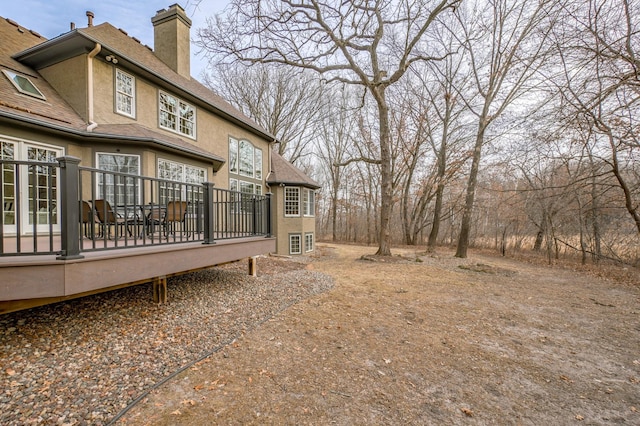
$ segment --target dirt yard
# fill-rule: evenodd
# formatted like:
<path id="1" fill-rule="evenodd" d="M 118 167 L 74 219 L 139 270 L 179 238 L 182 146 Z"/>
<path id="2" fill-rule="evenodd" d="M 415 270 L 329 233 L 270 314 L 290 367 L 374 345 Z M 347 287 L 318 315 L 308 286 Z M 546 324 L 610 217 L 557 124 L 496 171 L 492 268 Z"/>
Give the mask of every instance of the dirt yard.
<path id="1" fill-rule="evenodd" d="M 305 267 L 335 277 L 334 289 L 296 304 L 162 386 L 121 418 L 120 425 L 285 424 L 391 425 L 488 424 L 537 425 L 546 424 L 640 424 L 640 288 L 630 272 L 631 282 L 622 282 L 567 268 L 531 264 L 472 252 L 468 259 L 455 259 L 449 251 L 427 256 L 408 249 L 393 251 L 404 256 L 385 261 L 360 260 L 375 248 L 327 244 Z"/>

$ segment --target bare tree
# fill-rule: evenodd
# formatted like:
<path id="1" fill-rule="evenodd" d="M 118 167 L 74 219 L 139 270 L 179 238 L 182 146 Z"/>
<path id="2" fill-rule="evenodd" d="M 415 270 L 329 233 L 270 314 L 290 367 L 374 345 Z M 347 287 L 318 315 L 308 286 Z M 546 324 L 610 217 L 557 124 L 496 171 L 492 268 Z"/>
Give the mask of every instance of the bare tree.
<path id="1" fill-rule="evenodd" d="M 319 133 L 315 139 L 315 150 L 320 161 L 325 175 L 324 181 L 328 183 L 330 210 L 329 218 L 332 228 L 332 241 L 338 241 L 338 210 L 339 196 L 342 188 L 345 171 L 339 164 L 346 160 L 346 156 L 353 143 L 357 110 L 351 105 L 353 97 L 349 87 L 337 86 L 330 90 L 332 102 L 324 105 L 323 119 L 319 128 Z"/>
<path id="2" fill-rule="evenodd" d="M 556 2 L 548 0 L 532 2 L 524 0 L 483 0 L 465 4 L 467 8 L 458 12 L 459 27 L 464 37 L 461 41 L 464 45 L 475 84 L 475 94 L 479 95 L 479 102 L 468 100 L 467 93 L 459 92 L 467 103 L 469 110 L 477 117 L 477 128 L 467 186 L 464 211 L 455 256 L 463 258 L 467 256 L 476 188 L 482 152 L 489 126 L 512 104 L 530 90 L 535 83 L 534 77 L 546 58 L 547 36 L 549 29 L 554 23 L 551 10 Z"/>
<path id="3" fill-rule="evenodd" d="M 447 182 L 458 173 L 467 157 L 462 149 L 467 138 L 468 130 L 463 122 L 465 106 L 456 92 L 465 91 L 471 76 L 464 68 L 465 55 L 458 54 L 449 56 L 442 61 L 434 62 L 427 64 L 430 73 L 415 73 L 427 94 L 426 99 L 430 108 L 436 116 L 435 125 L 430 122 L 427 137 L 436 161 L 435 196 L 431 226 L 427 244 L 428 250 L 433 250 L 437 242 L 443 211 L 444 192 Z M 453 50 L 455 37 L 451 34 L 443 32 L 440 36 L 442 45 L 449 50 Z M 425 75 L 432 75 L 432 81 L 425 79 Z"/>
<path id="4" fill-rule="evenodd" d="M 634 176 L 634 167 L 640 144 L 638 134 L 640 107 L 640 58 L 636 55 L 640 48 L 640 10 L 637 3 L 631 3 L 627 0 L 606 1 L 602 0 L 591 0 L 584 4 L 570 3 L 565 8 L 565 28 L 557 34 L 558 51 L 562 62 L 564 80 L 558 85 L 566 113 L 565 119 L 569 124 L 580 120 L 599 143 L 597 151 L 608 164 L 623 196 L 626 209 L 640 236 L 640 183 Z"/>
<path id="5" fill-rule="evenodd" d="M 380 165 L 381 199 L 378 255 L 390 255 L 390 222 L 393 204 L 393 190 L 392 159 L 389 123 L 389 107 L 386 94 L 387 88 L 401 79 L 413 63 L 432 60 L 434 56 L 426 51 L 425 34 L 439 15 L 458 4 L 459 0 L 418 1 L 414 2 L 387 0 L 366 1 L 314 0 L 232 0 L 227 10 L 226 18 L 209 22 L 209 27 L 198 32 L 199 44 L 204 50 L 246 63 L 275 63 L 319 72 L 328 80 L 359 86 L 374 99 L 378 109 L 379 145 L 379 158 L 363 159 Z"/>
<path id="6" fill-rule="evenodd" d="M 310 148 L 320 122 L 324 118 L 320 115 L 325 111 L 324 105 L 328 100 L 324 93 L 326 85 L 307 73 L 302 73 L 287 67 L 248 66 L 240 64 L 233 65 L 219 64 L 215 66 L 215 74 L 206 74 L 203 82 L 275 136 L 278 141 L 278 153 L 294 164 L 303 156 L 307 155 L 311 152 Z"/>

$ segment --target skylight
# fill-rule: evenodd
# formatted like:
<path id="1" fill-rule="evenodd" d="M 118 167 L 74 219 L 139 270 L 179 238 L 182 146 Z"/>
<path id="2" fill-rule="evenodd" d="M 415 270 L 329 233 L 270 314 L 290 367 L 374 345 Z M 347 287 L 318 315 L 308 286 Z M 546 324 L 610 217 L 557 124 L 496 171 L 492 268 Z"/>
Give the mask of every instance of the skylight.
<path id="1" fill-rule="evenodd" d="M 30 79 L 24 76 L 20 75 L 8 70 L 2 70 L 7 77 L 21 93 L 41 99 L 46 100 L 45 96 L 40 91 L 31 81 Z"/>

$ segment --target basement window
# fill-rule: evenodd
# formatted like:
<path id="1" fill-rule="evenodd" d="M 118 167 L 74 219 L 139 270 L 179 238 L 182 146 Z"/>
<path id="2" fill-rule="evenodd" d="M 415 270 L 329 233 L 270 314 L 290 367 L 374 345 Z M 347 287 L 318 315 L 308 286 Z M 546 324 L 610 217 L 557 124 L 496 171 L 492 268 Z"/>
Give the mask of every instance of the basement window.
<path id="1" fill-rule="evenodd" d="M 8 70 L 3 70 L 5 75 L 13 84 L 18 90 L 21 93 L 44 100 L 46 100 L 45 96 L 42 93 L 31 81 L 30 79 L 24 76 L 20 75 Z"/>

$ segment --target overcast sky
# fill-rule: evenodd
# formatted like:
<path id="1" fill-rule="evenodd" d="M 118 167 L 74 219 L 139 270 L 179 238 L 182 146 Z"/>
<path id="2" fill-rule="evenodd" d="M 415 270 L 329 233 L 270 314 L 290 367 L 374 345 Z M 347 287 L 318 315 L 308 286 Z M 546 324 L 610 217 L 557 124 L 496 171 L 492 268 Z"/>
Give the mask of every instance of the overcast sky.
<path id="1" fill-rule="evenodd" d="M 70 30 L 70 23 L 74 22 L 77 27 L 87 27 L 86 11 L 92 11 L 95 15 L 94 24 L 108 22 L 117 28 L 122 28 L 131 36 L 135 37 L 145 44 L 153 48 L 153 27 L 150 21 L 157 11 L 168 7 L 173 4 L 178 3 L 183 7 L 192 21 L 191 34 L 193 40 L 197 29 L 205 25 L 205 19 L 219 13 L 227 4 L 229 0 L 185 0 L 181 1 L 173 0 L 3 0 L 0 6 L 0 16 L 12 19 L 22 26 L 36 32 L 49 39 L 53 38 Z M 192 60 L 191 65 L 191 74 L 198 79 L 205 66 L 202 54 L 198 54 L 198 49 L 192 46 L 191 51 Z"/>

